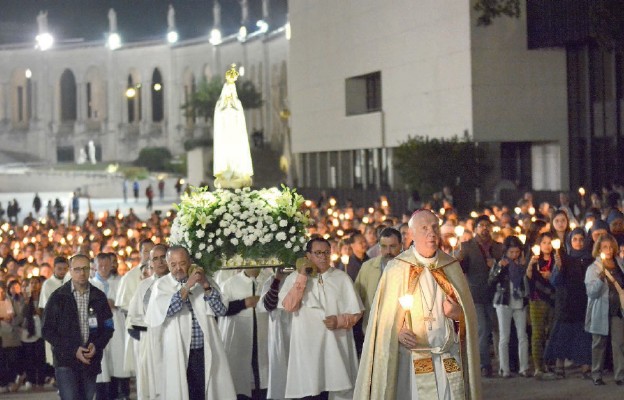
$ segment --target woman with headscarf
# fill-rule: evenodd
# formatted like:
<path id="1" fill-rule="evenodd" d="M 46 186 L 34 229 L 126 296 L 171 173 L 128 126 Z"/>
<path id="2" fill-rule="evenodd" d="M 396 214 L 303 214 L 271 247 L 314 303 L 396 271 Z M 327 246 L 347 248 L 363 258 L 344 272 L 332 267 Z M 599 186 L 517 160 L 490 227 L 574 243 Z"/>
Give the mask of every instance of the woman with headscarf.
<path id="1" fill-rule="evenodd" d="M 587 305 L 587 298 L 584 280 L 588 266 L 594 261 L 585 244 L 586 238 L 585 230 L 577 226 L 568 236 L 566 242 L 567 255 L 560 249 L 562 256 L 562 265 L 556 265 L 549 280 L 555 288 L 555 301 L 554 322 L 549 341 L 545 351 L 545 359 L 549 361 L 556 360 L 555 374 L 557 378 L 565 378 L 564 359 L 573 360 L 577 365 L 581 365 L 583 379 L 591 379 L 591 335 L 584 330 L 585 312 Z"/>

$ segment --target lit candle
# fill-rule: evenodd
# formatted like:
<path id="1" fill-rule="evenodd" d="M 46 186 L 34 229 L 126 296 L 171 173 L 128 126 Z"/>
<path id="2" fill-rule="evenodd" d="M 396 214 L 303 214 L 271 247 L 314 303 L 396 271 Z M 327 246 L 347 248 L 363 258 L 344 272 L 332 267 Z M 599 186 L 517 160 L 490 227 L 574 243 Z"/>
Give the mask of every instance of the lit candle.
<path id="1" fill-rule="evenodd" d="M 34 276 L 38 276 L 40 275 L 40 271 L 39 268 L 36 267 L 32 269 L 32 275 Z"/>
<path id="2" fill-rule="evenodd" d="M 570 224 L 569 225 L 571 230 L 574 230 L 577 226 L 578 225 L 574 222 L 570 222 Z"/>
<path id="3" fill-rule="evenodd" d="M 390 205 L 389 204 L 387 200 L 382 200 L 381 205 L 381 207 L 386 208 Z"/>
<path id="4" fill-rule="evenodd" d="M 453 236 L 449 238 L 449 243 L 453 249 L 457 245 L 458 239 L 456 236 Z"/>
<path id="5" fill-rule="evenodd" d="M 328 239 L 330 238 L 330 234 L 327 233 L 323 235 L 323 238 L 327 240 Z"/>
<path id="6" fill-rule="evenodd" d="M 309 208 L 312 204 L 312 201 L 310 200 L 306 200 L 305 202 L 305 206 Z"/>
<path id="7" fill-rule="evenodd" d="M 334 209 L 330 208 L 327 210 L 327 213 L 330 217 L 333 213 L 333 210 Z"/>
<path id="8" fill-rule="evenodd" d="M 369 223 L 369 219 L 368 216 L 364 216 L 362 220 L 362 221 L 364 224 L 368 224 Z"/>
<path id="9" fill-rule="evenodd" d="M 492 223 L 496 221 L 496 219 L 495 215 L 490 215 L 489 218 Z"/>
<path id="10" fill-rule="evenodd" d="M 373 214 L 374 213 L 374 209 L 373 207 L 369 207 L 368 210 L 369 214 Z"/>
<path id="11" fill-rule="evenodd" d="M 349 261 L 349 256 L 347 255 L 342 255 L 340 258 L 343 265 L 347 265 Z"/>
<path id="12" fill-rule="evenodd" d="M 335 198 L 334 199 L 333 197 L 329 199 L 329 204 L 333 207 L 335 206 L 337 202 Z"/>
<path id="13" fill-rule="evenodd" d="M 464 230 L 465 230 L 464 226 L 459 225 L 455 227 L 454 230 L 455 233 L 458 238 L 463 236 Z"/>
<path id="14" fill-rule="evenodd" d="M 532 246 L 532 251 L 534 255 L 539 256 L 540 254 L 540 247 L 537 243 L 536 245 Z"/>
<path id="15" fill-rule="evenodd" d="M 470 214 L 470 215 L 472 218 L 476 218 L 478 217 L 478 213 L 476 211 L 472 211 Z"/>
<path id="16" fill-rule="evenodd" d="M 523 244 L 525 244 L 526 240 L 526 235 L 524 234 L 519 234 L 518 237 Z"/>
<path id="17" fill-rule="evenodd" d="M 585 225 L 585 230 L 588 231 L 592 228 L 593 225 L 593 221 L 587 221 Z"/>
<path id="18" fill-rule="evenodd" d="M 399 298 L 399 302 L 403 310 L 406 312 L 405 317 L 407 326 L 409 330 L 412 330 L 411 310 L 413 303 L 413 297 L 410 293 Z"/>
<path id="19" fill-rule="evenodd" d="M 530 207 L 529 209 L 529 213 L 530 215 L 534 215 L 536 210 L 535 209 L 534 207 Z"/>
<path id="20" fill-rule="evenodd" d="M 515 207 L 514 210 L 515 214 L 519 215 L 521 212 L 521 208 L 519 207 Z"/>
<path id="21" fill-rule="evenodd" d="M 440 214 L 440 215 L 444 216 L 445 214 L 445 210 L 444 208 L 440 208 L 439 212 Z"/>
<path id="22" fill-rule="evenodd" d="M 344 235 L 344 231 L 340 229 L 338 229 L 336 233 L 338 237 L 339 236 L 343 236 Z"/>
<path id="23" fill-rule="evenodd" d="M 555 239 L 551 241 L 553 249 L 558 250 L 560 249 L 561 243 L 560 239 Z"/>
<path id="24" fill-rule="evenodd" d="M 601 260 L 604 262 L 606 258 L 606 256 L 604 252 L 601 252 L 600 255 Z"/>
<path id="25" fill-rule="evenodd" d="M 339 258 L 338 254 L 334 253 L 332 253 L 331 256 L 331 260 L 332 262 L 336 262 Z"/>
<path id="26" fill-rule="evenodd" d="M 579 191 L 579 193 L 582 197 L 585 196 L 585 192 L 586 193 L 584 188 L 582 187 L 580 187 L 578 191 Z"/>
<path id="27" fill-rule="evenodd" d="M 332 221 L 332 225 L 335 227 L 338 227 L 339 225 L 339 220 L 335 219 Z"/>

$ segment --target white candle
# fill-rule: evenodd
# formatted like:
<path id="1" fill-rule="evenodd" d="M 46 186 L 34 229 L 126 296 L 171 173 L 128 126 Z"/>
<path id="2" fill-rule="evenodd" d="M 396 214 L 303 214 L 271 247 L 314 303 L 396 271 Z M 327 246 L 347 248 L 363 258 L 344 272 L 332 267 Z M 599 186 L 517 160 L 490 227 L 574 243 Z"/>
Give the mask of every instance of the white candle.
<path id="1" fill-rule="evenodd" d="M 536 245 L 532 246 L 532 251 L 534 255 L 539 256 L 540 254 L 540 247 L 537 243 Z"/>
<path id="2" fill-rule="evenodd" d="M 411 310 L 413 303 L 413 297 L 411 294 L 407 294 L 399 298 L 399 302 L 402 308 L 406 313 L 406 316 L 405 316 L 408 329 L 412 330 L 411 311 Z"/>

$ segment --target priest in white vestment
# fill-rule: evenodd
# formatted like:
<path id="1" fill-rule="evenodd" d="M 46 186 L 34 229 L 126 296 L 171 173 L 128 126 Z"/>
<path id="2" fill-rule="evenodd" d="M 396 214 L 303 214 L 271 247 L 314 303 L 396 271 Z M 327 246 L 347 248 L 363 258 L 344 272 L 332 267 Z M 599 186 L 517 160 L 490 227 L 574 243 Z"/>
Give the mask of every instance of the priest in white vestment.
<path id="1" fill-rule="evenodd" d="M 212 400 L 234 400 L 236 396 L 228 362 L 215 320 L 215 316 L 224 316 L 228 307 L 222 302 L 220 293 L 215 283 L 210 282 L 200 270 L 194 270 L 189 278 L 188 273 L 191 261 L 187 250 L 180 246 L 172 246 L 167 252 L 166 257 L 170 274 L 158 279 L 154 285 L 146 313 L 145 321 L 150 328 L 161 327 L 163 348 L 162 379 L 164 399 L 189 400 L 207 399 Z"/>
<path id="2" fill-rule="evenodd" d="M 126 327 L 134 332 L 135 338 L 138 337 L 139 356 L 137 364 L 136 377 L 137 400 L 146 400 L 163 399 L 162 392 L 162 354 L 163 344 L 161 339 L 162 331 L 160 327 L 154 328 L 148 328 L 145 319 L 146 312 L 154 283 L 159 279 L 169 273 L 166 258 L 167 246 L 159 244 L 154 246 L 150 253 L 150 259 L 149 264 L 152 270 L 152 276 L 141 281 L 129 305 Z"/>
<path id="3" fill-rule="evenodd" d="M 43 311 L 48 300 L 54 291 L 61 287 L 66 282 L 65 278 L 68 277 L 69 264 L 67 258 L 63 256 L 57 256 L 54 260 L 53 275 L 49 278 L 45 280 L 42 286 L 40 294 L 38 308 Z M 47 341 L 45 341 L 45 347 L 46 361 L 49 365 L 53 365 L 53 358 L 51 344 Z"/>
<path id="4" fill-rule="evenodd" d="M 357 373 L 358 363 L 352 328 L 361 317 L 363 309 L 362 303 L 356 293 L 351 278 L 344 272 L 330 266 L 331 246 L 327 240 L 318 237 L 310 240 L 306 247 L 306 256 L 309 263 L 302 265 L 296 273 L 292 273 L 285 281 L 279 295 L 279 306 L 292 314 L 289 358 L 285 394 L 287 398 L 299 398 L 308 397 L 322 399 L 353 399 L 352 391 Z"/>
<path id="5" fill-rule="evenodd" d="M 144 273 L 144 269 L 149 268 L 149 255 L 155 244 L 149 239 L 144 239 L 139 243 L 140 257 L 141 257 L 139 265 L 133 268 L 124 275 L 121 280 L 115 301 L 115 306 L 120 308 L 124 314 L 127 314 L 130 302 L 136 291 Z M 129 335 L 125 335 L 125 351 L 124 368 L 129 372 L 133 373 L 136 369 L 136 360 L 138 360 L 138 346 L 135 346 L 136 340 Z"/>
<path id="6" fill-rule="evenodd" d="M 112 258 L 117 256 L 111 253 L 99 253 L 95 259 L 95 276 L 88 280 L 92 285 L 104 292 L 108 300 L 113 316 L 113 324 L 115 328 L 113 335 L 105 348 L 102 363 L 102 372 L 97 376 L 98 389 L 98 393 L 103 393 L 107 392 L 111 393 L 116 397 L 129 397 L 129 380 L 130 374 L 124 368 L 125 319 L 124 315 L 118 307 L 114 306 L 115 298 L 119 287 L 120 277 L 112 273 L 114 268 Z M 110 383 L 110 387 L 103 388 L 100 385 Z"/>
<path id="7" fill-rule="evenodd" d="M 261 269 L 245 269 L 227 280 L 221 287 L 223 296 L 228 303 L 228 310 L 225 316 L 219 319 L 219 328 L 231 371 L 237 395 L 241 395 L 250 398 L 266 398 L 266 391 L 268 384 L 268 314 L 259 301 L 262 288 L 266 277 L 259 276 Z"/>
<path id="8" fill-rule="evenodd" d="M 260 302 L 264 308 L 269 313 L 268 330 L 268 361 L 269 365 L 267 398 L 275 400 L 280 400 L 285 399 L 286 381 L 285 377 L 287 376 L 290 341 L 290 337 L 292 314 L 282 309 L 278 308 L 279 296 L 279 292 L 288 274 L 279 268 L 275 273 L 266 280 L 262 290 L 262 295 Z"/>
<path id="9" fill-rule="evenodd" d="M 399 399 L 439 400 L 481 399 L 481 389 L 476 312 L 466 279 L 457 260 L 438 249 L 440 235 L 438 218 L 429 210 L 418 210 L 413 214 L 409 224 L 415 244 L 388 264 L 382 276 L 374 299 L 358 374 L 354 397 L 359 400 L 390 400 Z M 399 299 L 405 300 L 407 296 L 412 302 L 411 306 L 406 304 L 407 311 L 400 306 Z"/>

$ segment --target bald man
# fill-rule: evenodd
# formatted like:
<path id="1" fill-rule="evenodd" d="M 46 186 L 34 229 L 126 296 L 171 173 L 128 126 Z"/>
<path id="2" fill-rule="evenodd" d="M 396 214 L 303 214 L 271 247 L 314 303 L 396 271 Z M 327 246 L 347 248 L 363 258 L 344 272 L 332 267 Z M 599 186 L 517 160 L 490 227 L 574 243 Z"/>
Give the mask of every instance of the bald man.
<path id="1" fill-rule="evenodd" d="M 481 399 L 481 390 L 476 313 L 468 285 L 459 262 L 439 249 L 440 237 L 439 219 L 429 210 L 416 210 L 408 223 L 415 244 L 389 262 L 382 276 L 373 302 L 355 388 L 354 399 L 395 399 L 399 398 L 438 399 Z M 412 304 L 404 311 L 398 301 L 406 295 L 411 296 Z"/>

